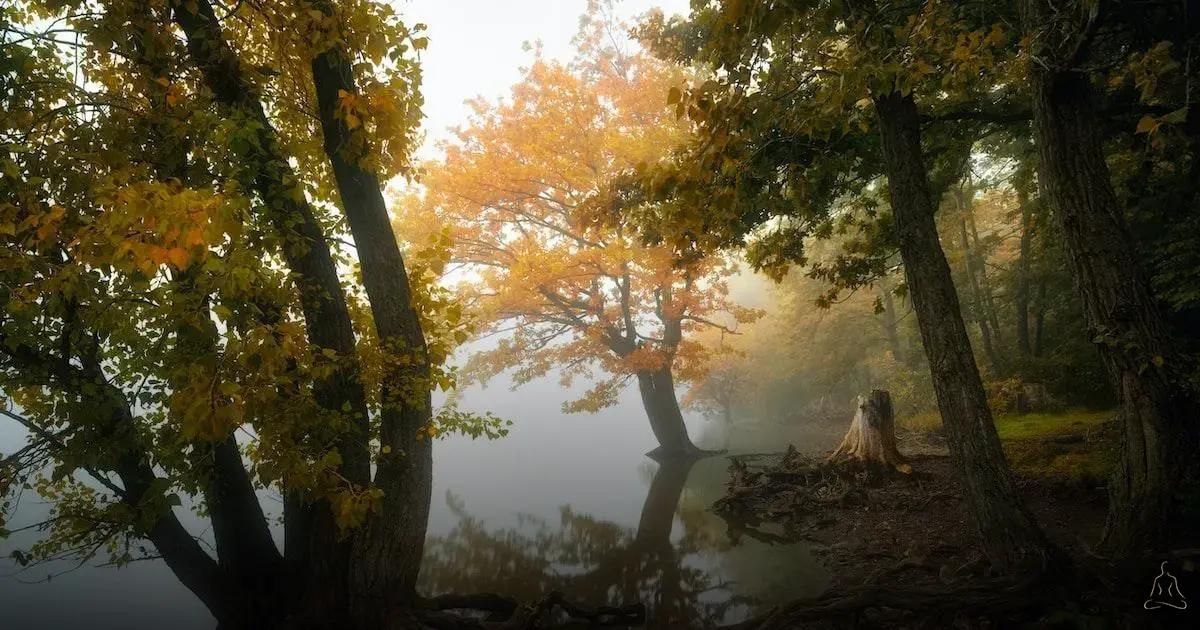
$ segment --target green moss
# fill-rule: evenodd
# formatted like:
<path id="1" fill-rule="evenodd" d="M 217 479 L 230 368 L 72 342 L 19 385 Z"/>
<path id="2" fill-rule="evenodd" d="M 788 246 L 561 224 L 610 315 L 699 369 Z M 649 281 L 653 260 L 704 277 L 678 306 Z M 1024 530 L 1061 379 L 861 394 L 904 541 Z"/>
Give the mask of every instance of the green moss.
<path id="1" fill-rule="evenodd" d="M 1065 435 L 1084 434 L 1098 431 L 1115 413 L 1111 411 L 1067 410 L 1062 412 L 1044 413 L 1034 413 L 1019 415 L 1000 415 L 995 420 L 997 430 L 1002 440 L 1014 440 L 1048 438 Z"/>
<path id="2" fill-rule="evenodd" d="M 1108 478 L 1117 455 L 1118 436 L 1110 422 L 1115 412 L 1072 409 L 1059 412 L 1001 415 L 995 418 L 996 427 L 1006 454 L 1015 473 L 1026 478 L 1053 478 L 1089 484 L 1101 484 Z M 928 412 L 901 419 L 899 425 L 904 428 L 929 432 L 939 430 L 942 425 L 937 412 Z"/>

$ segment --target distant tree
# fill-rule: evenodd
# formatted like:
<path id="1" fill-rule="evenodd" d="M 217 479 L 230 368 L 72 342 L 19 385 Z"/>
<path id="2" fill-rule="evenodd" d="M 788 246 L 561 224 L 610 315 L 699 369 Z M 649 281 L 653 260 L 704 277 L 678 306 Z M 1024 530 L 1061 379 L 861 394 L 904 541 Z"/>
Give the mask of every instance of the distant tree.
<path id="1" fill-rule="evenodd" d="M 699 410 L 707 416 L 720 419 L 727 424 L 732 424 L 735 416 L 735 406 L 739 400 L 743 399 L 749 384 L 749 376 L 742 362 L 742 357 L 733 353 L 726 354 L 706 367 L 704 373 L 691 385 L 683 401 L 684 407 Z"/>
<path id="2" fill-rule="evenodd" d="M 687 137 L 689 127 L 668 112 L 662 86 L 681 81 L 681 71 L 640 51 L 626 51 L 609 42 L 624 40 L 624 34 L 607 32 L 618 27 L 594 15 L 579 37 L 580 55 L 570 66 L 536 57 L 509 99 L 494 103 L 474 102 L 474 118 L 444 147 L 445 159 L 423 166 L 422 193 L 408 196 L 398 232 L 414 236 L 423 228 L 433 239 L 448 238 L 454 262 L 462 264 L 460 288 L 478 307 L 487 332 L 505 334 L 496 347 L 472 356 L 469 369 L 485 378 L 515 366 L 516 382 L 521 384 L 557 368 L 565 384 L 597 367 L 607 374 L 580 399 L 564 404 L 565 411 L 593 411 L 614 403 L 623 383 L 635 378 L 658 445 L 655 454 L 667 456 L 694 452 L 676 397 L 677 379 L 690 380 L 702 373 L 709 351 L 688 339 L 691 332 L 707 328 L 731 329 L 758 316 L 754 311 L 737 307 L 728 297 L 727 279 L 736 269 L 727 259 L 693 248 L 645 245 L 625 217 L 643 202 L 625 186 L 630 171 L 661 160 Z"/>

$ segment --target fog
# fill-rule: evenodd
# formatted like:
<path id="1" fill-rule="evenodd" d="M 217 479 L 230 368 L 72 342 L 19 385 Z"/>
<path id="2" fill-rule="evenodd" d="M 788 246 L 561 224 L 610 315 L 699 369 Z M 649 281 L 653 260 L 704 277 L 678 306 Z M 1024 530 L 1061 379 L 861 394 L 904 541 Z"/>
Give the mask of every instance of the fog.
<path id="1" fill-rule="evenodd" d="M 461 390 L 458 405 L 466 411 L 489 411 L 514 422 L 508 436 L 494 441 L 452 435 L 436 442 L 433 498 L 428 534 L 431 546 L 462 529 L 461 511 L 496 537 L 536 536 L 540 528 L 565 536 L 563 508 L 634 539 L 640 523 L 668 516 L 648 511 L 670 511 L 673 568 L 691 570 L 713 588 L 701 597 L 687 599 L 683 606 L 711 605 L 734 593 L 768 603 L 823 590 L 828 577 L 803 544 L 773 547 L 745 538 L 730 546 L 725 523 L 707 508 L 724 491 L 726 458 L 710 457 L 691 467 L 681 493 L 651 500 L 646 496 L 659 465 L 643 455 L 655 445 L 635 386 L 628 385 L 616 405 L 594 414 L 563 414 L 560 404 L 587 388 L 586 381 L 564 390 L 553 374 L 514 389 L 505 375 Z M 74 562 L 34 565 L 23 570 L 8 556 L 36 540 L 36 532 L 19 532 L 3 542 L 0 553 L 0 606 L 7 627 L 85 628 L 134 630 L 170 627 L 181 630 L 214 628 L 213 618 L 159 560 L 138 561 L 121 568 L 99 566 L 104 555 L 74 570 Z M 724 423 L 688 413 L 688 429 L 700 447 L 743 452 L 779 450 L 789 442 L 813 450 L 827 449 L 837 436 L 826 432 L 806 431 L 803 425 L 778 426 L 747 422 L 730 436 Z M 47 511 L 34 491 L 26 491 L 9 528 L 36 522 Z M 0 452 L 13 452 L 25 438 L 14 422 L 0 423 Z M 430 569 L 440 575 L 487 574 L 489 567 L 455 567 L 433 561 Z M 723 621 L 737 621 L 753 609 L 739 606 L 720 613 Z M 259 492 L 268 511 L 278 514 L 278 500 L 272 492 Z M 750 300 L 759 292 L 754 279 L 738 288 Z M 551 573 L 566 575 L 589 567 L 551 567 Z M 630 549 L 620 548 L 607 553 L 625 564 Z M 197 529 L 197 518 L 184 521 Z"/>

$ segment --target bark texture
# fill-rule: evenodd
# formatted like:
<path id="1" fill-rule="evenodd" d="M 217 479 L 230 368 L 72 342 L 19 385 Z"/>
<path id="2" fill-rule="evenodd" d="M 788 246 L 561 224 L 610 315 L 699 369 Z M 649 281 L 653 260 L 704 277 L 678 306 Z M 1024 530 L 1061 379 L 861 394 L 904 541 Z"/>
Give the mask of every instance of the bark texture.
<path id="1" fill-rule="evenodd" d="M 911 302 L 915 310 L 953 460 L 963 479 L 968 507 L 975 528 L 979 531 L 987 557 L 996 565 L 1010 567 L 1030 560 L 1044 561 L 1052 549 L 1019 497 L 999 441 L 963 320 L 951 273 L 940 244 L 934 218 L 935 207 L 922 154 L 918 111 L 912 96 L 893 92 L 875 97 L 874 102 L 880 125 L 882 146 L 892 208 L 899 234 L 901 254 L 905 265 Z"/>
<path id="2" fill-rule="evenodd" d="M 1163 544 L 1171 513 L 1173 490 L 1193 444 L 1194 405 L 1183 382 L 1173 375 L 1178 363 L 1164 315 L 1152 292 L 1147 274 L 1139 266 L 1103 153 L 1089 80 L 1082 72 L 1037 67 L 1032 76 L 1034 121 L 1046 198 L 1064 240 L 1087 323 L 1120 400 L 1123 441 L 1120 467 L 1110 486 L 1111 503 L 1102 548 L 1113 555 L 1132 555 Z"/>
<path id="3" fill-rule="evenodd" d="M 889 392 L 882 390 L 872 390 L 869 397 L 858 396 L 856 402 L 856 411 L 850 427 L 839 446 L 829 456 L 826 460 L 832 463 L 853 462 L 910 472 L 905 459 L 899 452 L 896 444 L 894 415 Z"/>
<path id="4" fill-rule="evenodd" d="M 639 390 L 653 432 L 659 444 L 657 448 L 647 454 L 653 458 L 664 459 L 695 456 L 701 451 L 691 442 L 675 392 L 673 377 L 668 367 L 653 371 L 644 371 L 637 374 Z"/>
<path id="5" fill-rule="evenodd" d="M 417 439 L 418 429 L 429 421 L 428 365 L 425 345 L 404 269 L 376 177 L 358 166 L 358 156 L 342 152 L 349 132 L 335 114 L 339 90 L 354 91 L 346 54 L 337 43 L 314 59 L 312 67 L 326 147 L 359 257 L 365 286 L 379 337 L 392 351 L 410 357 L 405 366 L 385 377 L 380 441 L 392 450 L 371 479 L 364 391 L 358 381 L 354 334 L 336 267 L 312 208 L 288 184 L 298 179 L 278 147 L 272 125 L 228 43 L 209 1 L 174 4 L 174 19 L 187 39 L 189 54 L 219 103 L 231 113 L 258 122 L 260 150 L 248 156 L 255 190 L 271 213 L 270 219 L 285 242 L 284 255 L 297 280 L 310 341 L 319 350 L 332 349 L 339 358 L 334 376 L 317 385 L 317 401 L 328 410 L 350 410 L 350 429 L 337 445 L 343 461 L 340 473 L 360 488 L 373 482 L 385 492 L 381 509 L 371 514 L 364 526 L 347 536 L 336 530 L 328 506 L 290 495 L 285 503 L 286 557 L 292 582 L 287 624 L 335 625 L 339 627 L 382 628 L 403 624 L 412 601 L 427 520 L 431 473 L 431 448 Z M 335 13 L 330 3 L 312 5 L 329 16 Z"/>
<path id="6" fill-rule="evenodd" d="M 381 445 L 391 448 L 391 454 L 380 461 L 374 482 L 384 493 L 382 508 L 356 537 L 351 562 L 351 583 L 355 617 L 363 627 L 388 628 L 399 613 L 412 605 L 423 550 L 431 496 L 432 472 L 431 440 L 420 438 L 420 429 L 430 423 L 431 411 L 428 353 L 418 314 L 414 306 L 406 269 L 391 224 L 378 176 L 359 165 L 366 156 L 365 144 L 352 142 L 352 132 L 337 113 L 339 93 L 357 94 L 349 57 L 339 42 L 315 57 L 311 64 L 324 143 L 355 245 L 377 333 L 384 346 L 405 360 L 386 375 L 382 387 Z M 331 17 L 337 17 L 332 1 L 318 0 L 312 6 Z"/>

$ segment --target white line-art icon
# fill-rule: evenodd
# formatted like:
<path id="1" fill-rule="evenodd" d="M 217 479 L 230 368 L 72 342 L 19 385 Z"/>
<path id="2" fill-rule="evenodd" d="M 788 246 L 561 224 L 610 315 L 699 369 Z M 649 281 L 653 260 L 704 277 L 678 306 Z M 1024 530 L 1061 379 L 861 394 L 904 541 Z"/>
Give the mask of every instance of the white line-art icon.
<path id="1" fill-rule="evenodd" d="M 1145 609 L 1150 610 L 1166 607 L 1182 610 L 1187 609 L 1187 602 L 1180 590 L 1176 577 L 1166 571 L 1166 560 L 1160 564 L 1160 574 L 1155 577 L 1149 597 L 1143 604 Z"/>

